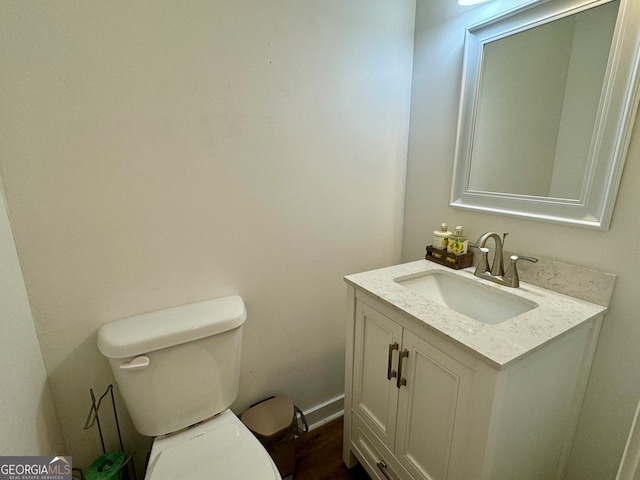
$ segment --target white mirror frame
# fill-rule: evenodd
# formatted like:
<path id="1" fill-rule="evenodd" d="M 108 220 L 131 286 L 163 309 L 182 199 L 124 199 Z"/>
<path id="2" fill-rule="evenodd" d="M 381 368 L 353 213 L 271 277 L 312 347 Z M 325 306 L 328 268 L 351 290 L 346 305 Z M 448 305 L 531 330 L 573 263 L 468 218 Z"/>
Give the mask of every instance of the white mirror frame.
<path id="1" fill-rule="evenodd" d="M 468 189 L 473 137 L 484 44 L 614 0 L 535 0 L 467 28 L 466 33 L 462 88 L 450 206 L 453 207 L 606 230 L 610 223 L 639 100 L 640 32 L 640 0 L 621 0 L 605 77 L 581 195 L 577 200 L 493 192 L 475 191 Z"/>

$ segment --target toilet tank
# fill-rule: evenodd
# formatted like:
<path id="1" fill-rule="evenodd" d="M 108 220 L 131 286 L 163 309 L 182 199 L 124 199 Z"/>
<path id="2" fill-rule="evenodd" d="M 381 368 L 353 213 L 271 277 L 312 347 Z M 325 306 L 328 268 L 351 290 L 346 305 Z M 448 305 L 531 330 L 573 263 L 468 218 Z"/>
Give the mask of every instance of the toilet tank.
<path id="1" fill-rule="evenodd" d="M 138 432 L 149 437 L 170 433 L 202 421 L 227 409 L 237 397 L 239 382 L 242 325 L 246 318 L 246 309 L 241 296 L 230 296 L 149 313 L 105 324 L 99 329 L 97 342 L 100 352 L 108 358 L 123 399 Z"/>

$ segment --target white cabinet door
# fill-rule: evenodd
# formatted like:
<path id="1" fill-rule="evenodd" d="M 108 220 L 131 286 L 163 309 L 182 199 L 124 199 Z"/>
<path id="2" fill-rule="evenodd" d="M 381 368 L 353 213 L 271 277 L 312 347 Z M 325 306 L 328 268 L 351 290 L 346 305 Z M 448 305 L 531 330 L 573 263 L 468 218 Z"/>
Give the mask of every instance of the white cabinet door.
<path id="1" fill-rule="evenodd" d="M 368 426 L 389 449 L 393 451 L 395 439 L 398 395 L 395 367 L 398 361 L 398 354 L 402 340 L 402 327 L 377 311 L 358 300 L 356 306 L 354 356 L 353 393 L 353 408 Z"/>
<path id="2" fill-rule="evenodd" d="M 407 385 L 400 387 L 395 454 L 399 461 L 415 479 L 436 480 L 454 480 L 461 479 L 464 460 L 464 443 L 467 431 L 469 403 L 472 383 L 473 371 L 426 341 L 405 330 L 401 352 L 409 353 L 398 368 Z"/>

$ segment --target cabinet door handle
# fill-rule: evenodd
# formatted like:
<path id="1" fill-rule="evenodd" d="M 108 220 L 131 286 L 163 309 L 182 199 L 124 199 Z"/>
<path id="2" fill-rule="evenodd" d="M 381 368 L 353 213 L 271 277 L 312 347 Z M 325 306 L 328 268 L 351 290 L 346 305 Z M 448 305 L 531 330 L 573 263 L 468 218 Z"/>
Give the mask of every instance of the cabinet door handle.
<path id="1" fill-rule="evenodd" d="M 379 461 L 381 462 L 376 463 L 376 465 L 381 472 L 384 477 L 388 480 L 392 480 L 386 472 L 387 466 L 386 462 L 383 460 Z"/>
<path id="2" fill-rule="evenodd" d="M 396 377 L 397 374 L 395 370 L 392 370 L 392 363 L 393 351 L 399 349 L 399 345 L 397 342 L 393 342 L 395 343 L 389 344 L 388 353 L 388 360 L 387 379 L 389 380 Z"/>
<path id="3" fill-rule="evenodd" d="M 398 369 L 397 381 L 396 385 L 398 389 L 401 387 L 406 385 L 407 383 L 406 379 L 402 377 L 403 361 L 404 358 L 408 358 L 409 356 L 409 352 L 406 348 L 399 354 Z"/>

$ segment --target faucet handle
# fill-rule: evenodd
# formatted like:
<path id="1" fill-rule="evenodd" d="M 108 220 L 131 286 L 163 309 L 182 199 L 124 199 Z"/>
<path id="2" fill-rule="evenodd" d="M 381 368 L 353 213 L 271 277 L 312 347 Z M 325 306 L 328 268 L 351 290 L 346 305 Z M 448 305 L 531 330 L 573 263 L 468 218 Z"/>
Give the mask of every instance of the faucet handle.
<path id="1" fill-rule="evenodd" d="M 519 277 L 517 269 L 517 261 L 522 260 L 528 261 L 534 263 L 538 262 L 538 258 L 526 256 L 516 255 L 511 255 L 510 259 L 510 263 L 504 276 L 505 285 L 516 288 L 519 287 Z"/>
<path id="2" fill-rule="evenodd" d="M 512 255 L 510 258 L 512 262 L 515 262 L 519 260 L 525 260 L 533 263 L 537 263 L 539 258 L 521 255 Z"/>
<path id="3" fill-rule="evenodd" d="M 474 244 L 474 247 L 479 249 L 481 253 L 481 257 L 474 273 L 474 275 L 478 276 L 490 270 L 488 260 L 488 255 L 489 249 L 485 247 L 476 247 Z"/>

